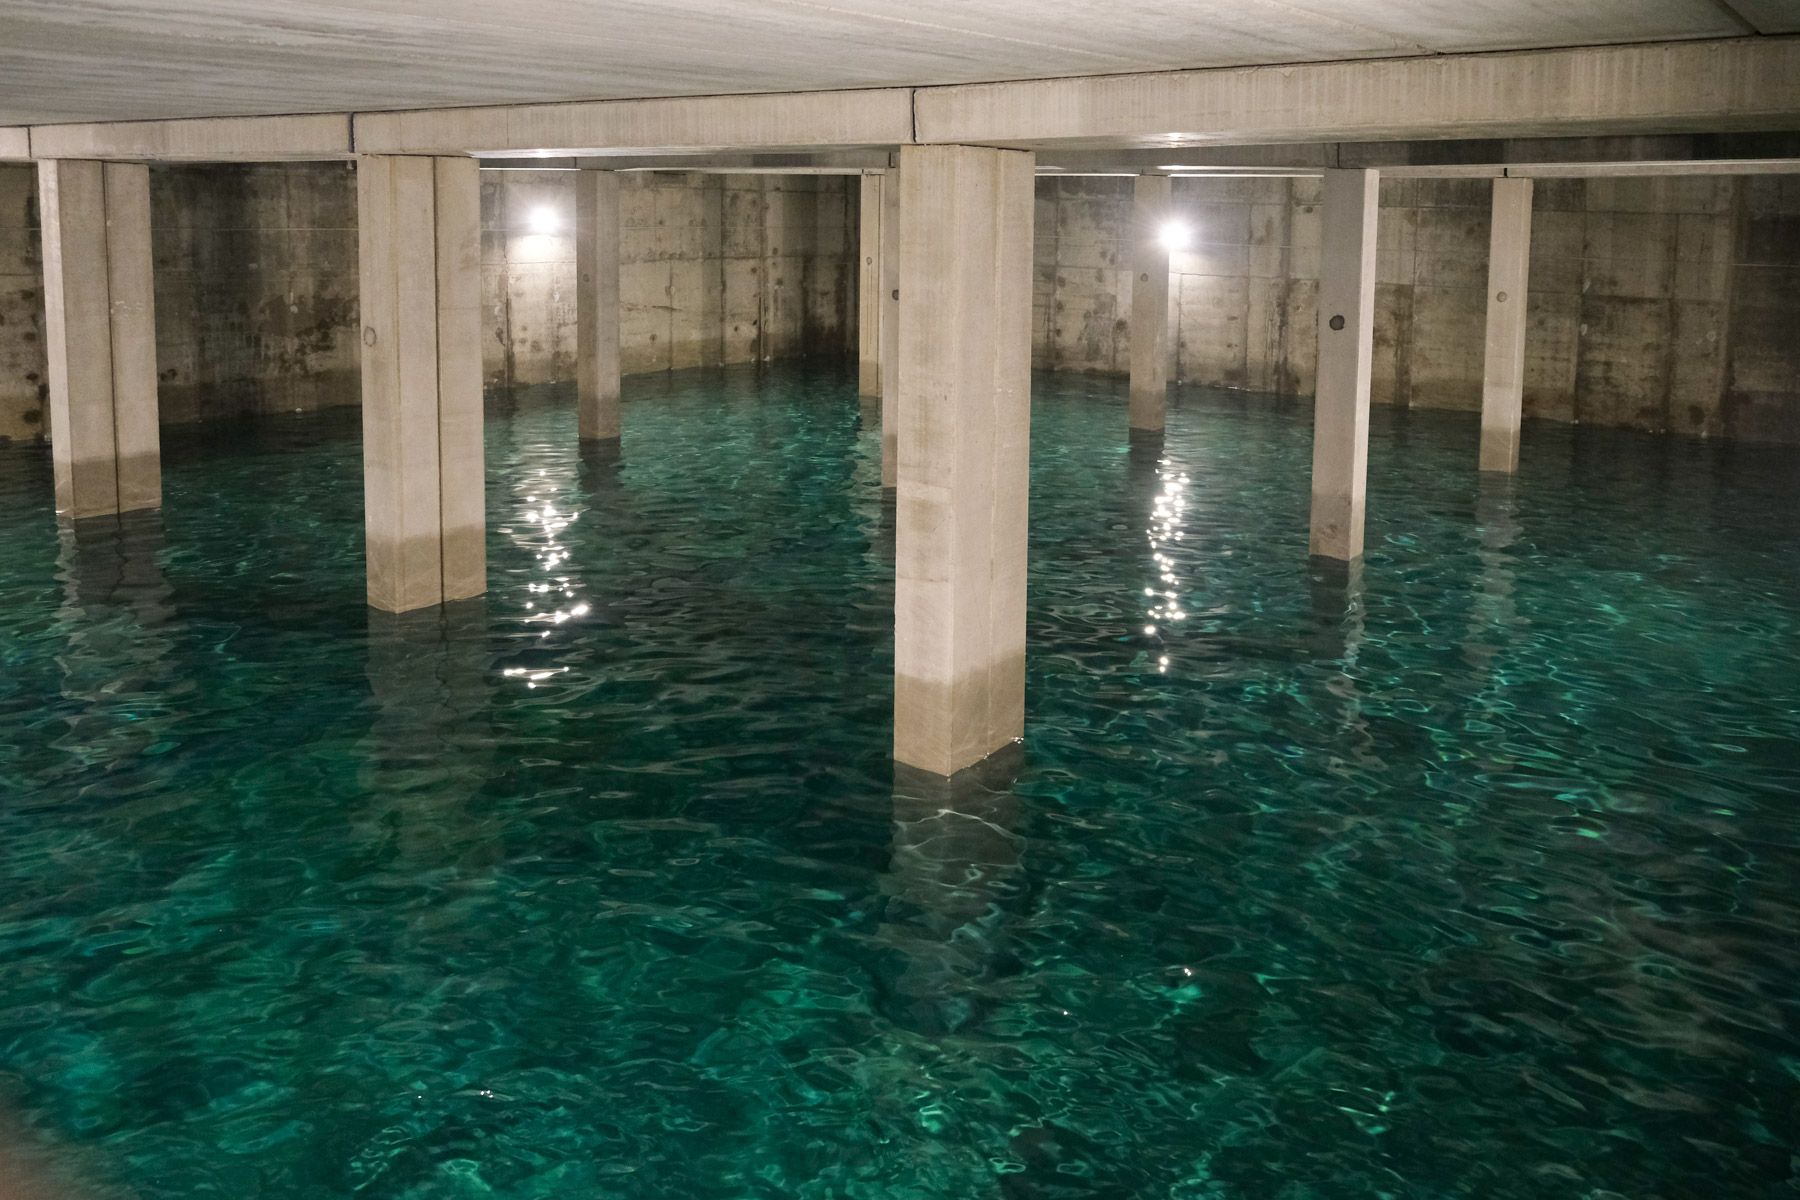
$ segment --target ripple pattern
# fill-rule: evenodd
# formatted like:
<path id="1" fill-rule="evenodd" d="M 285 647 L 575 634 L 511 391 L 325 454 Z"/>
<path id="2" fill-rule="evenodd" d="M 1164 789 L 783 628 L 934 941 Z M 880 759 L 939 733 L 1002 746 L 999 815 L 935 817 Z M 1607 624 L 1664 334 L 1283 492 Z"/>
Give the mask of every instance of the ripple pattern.
<path id="1" fill-rule="evenodd" d="M 357 415 L 329 414 L 166 433 L 162 513 L 59 529 L 44 454 L 0 448 L 0 1155 L 47 1160 L 79 1198 L 920 1198 L 1751 1197 L 1799 1192 L 1800 1011 L 1800 483 L 1790 453 L 1532 426 L 1516 481 L 1479 479 L 1472 417 L 1377 410 L 1371 437 L 1368 558 L 1356 571 L 1306 561 L 1310 412 L 1270 400 L 1183 392 L 1161 445 L 1130 443 L 1118 386 L 1040 375 L 1034 397 L 1028 731 L 1024 744 L 949 784 L 890 765 L 893 508 L 881 499 L 878 437 L 836 369 L 706 371 L 627 381 L 623 455 L 583 457 L 566 388 L 495 401 L 488 425 L 490 593 L 443 611 L 392 618 L 363 607 Z"/>

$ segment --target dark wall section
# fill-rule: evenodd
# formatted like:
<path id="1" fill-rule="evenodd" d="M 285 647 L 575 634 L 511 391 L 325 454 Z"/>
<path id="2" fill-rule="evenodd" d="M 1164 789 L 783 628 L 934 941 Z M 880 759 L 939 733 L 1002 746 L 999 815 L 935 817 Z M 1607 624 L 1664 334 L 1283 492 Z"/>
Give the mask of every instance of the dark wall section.
<path id="1" fill-rule="evenodd" d="M 164 422 L 188 422 L 251 412 L 303 410 L 359 403 L 358 286 L 355 175 L 348 163 L 158 166 L 151 177 L 159 397 Z M 621 180 L 621 353 L 627 373 L 845 353 L 854 335 L 856 227 L 850 182 L 838 178 L 633 173 Z M 526 170 L 482 173 L 483 374 L 491 387 L 571 378 L 575 355 L 574 174 Z M 32 440 L 45 436 L 42 268 L 34 170 L 0 165 L 0 438 Z"/>

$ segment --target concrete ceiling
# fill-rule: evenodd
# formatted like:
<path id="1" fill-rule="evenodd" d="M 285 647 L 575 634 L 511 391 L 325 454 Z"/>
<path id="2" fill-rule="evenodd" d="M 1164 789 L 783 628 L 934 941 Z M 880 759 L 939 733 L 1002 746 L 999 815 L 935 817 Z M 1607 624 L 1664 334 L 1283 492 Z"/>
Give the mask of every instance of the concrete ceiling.
<path id="1" fill-rule="evenodd" d="M 1800 31 L 1800 0 L 206 0 L 0 0 L 0 124 L 369 110 L 543 101 L 922 85 L 1184 68 L 1731 36 Z"/>

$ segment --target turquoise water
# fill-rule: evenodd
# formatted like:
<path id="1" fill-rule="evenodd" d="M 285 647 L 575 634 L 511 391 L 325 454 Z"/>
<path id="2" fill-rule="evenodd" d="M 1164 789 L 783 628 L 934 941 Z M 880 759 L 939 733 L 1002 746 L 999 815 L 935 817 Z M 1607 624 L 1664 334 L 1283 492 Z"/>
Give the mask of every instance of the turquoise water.
<path id="1" fill-rule="evenodd" d="M 387 619 L 363 607 L 356 414 L 166 432 L 166 509 L 150 519 L 58 532 L 42 453 L 0 449 L 0 1138 L 84 1182 L 81 1194 L 151 1197 L 1246 1197 L 1708 1197 L 1795 1194 L 1800 1075 L 1800 479 L 1792 454 L 1532 426 L 1516 485 L 1479 482 L 1470 417 L 1378 412 L 1371 438 L 1369 557 L 1359 579 L 1309 570 L 1305 540 L 1310 423 L 1306 409 L 1184 394 L 1161 450 L 1129 447 L 1116 387 L 1041 376 L 1034 415 L 1029 731 L 1023 747 L 952 787 L 889 765 L 892 516 L 878 489 L 878 446 L 841 374 L 783 370 L 628 380 L 624 457 L 583 460 L 566 391 L 531 392 L 489 422 L 490 594 L 442 614 Z"/>

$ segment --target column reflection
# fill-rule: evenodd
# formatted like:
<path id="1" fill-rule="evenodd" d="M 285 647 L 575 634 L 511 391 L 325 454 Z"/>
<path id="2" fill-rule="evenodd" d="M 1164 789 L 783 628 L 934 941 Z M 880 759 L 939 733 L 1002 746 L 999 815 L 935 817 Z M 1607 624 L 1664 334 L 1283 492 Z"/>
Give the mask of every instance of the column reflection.
<path id="1" fill-rule="evenodd" d="M 174 645 L 168 631 L 174 614 L 171 589 L 160 567 L 165 538 L 160 511 L 150 510 L 59 524 L 58 577 L 63 596 L 56 615 L 67 646 L 60 658 L 63 695 L 80 704 L 69 719 L 78 742 L 94 753 L 104 744 L 111 762 L 129 763 L 169 725 L 168 687 L 176 674 L 167 661 Z"/>
<path id="2" fill-rule="evenodd" d="M 1363 564 L 1361 558 L 1347 562 L 1314 556 L 1309 567 L 1310 620 L 1308 642 L 1312 659 L 1336 665 L 1325 684 L 1326 690 L 1341 703 L 1341 728 L 1355 735 L 1352 745 L 1356 752 L 1373 752 L 1373 744 L 1362 710 L 1363 700 L 1355 675 L 1360 651 L 1366 637 L 1366 605 L 1363 588 Z"/>
<path id="3" fill-rule="evenodd" d="M 401 857 L 415 865 L 438 865 L 480 844 L 468 803 L 492 773 L 495 740 L 491 715 L 495 655 L 489 642 L 487 601 L 481 597 L 403 614 L 368 611 L 366 668 L 373 710 L 365 746 L 362 791 L 376 801 L 358 814 L 355 836 L 370 848 L 394 838 Z"/>
<path id="4" fill-rule="evenodd" d="M 949 779 L 896 764 L 893 797 L 893 840 L 888 872 L 883 880 L 884 916 L 877 938 L 884 948 L 877 979 L 877 1005 L 887 1018 L 911 1032 L 933 1035 L 970 1031 L 998 1004 L 1001 981 L 1017 971 L 1007 928 L 1026 891 L 1019 800 L 1012 790 L 1024 757 L 1016 745 Z"/>
<path id="5" fill-rule="evenodd" d="M 1486 675 L 1492 668 L 1517 620 L 1516 579 L 1511 548 L 1521 535 L 1515 476 L 1482 473 L 1474 506 L 1479 543 L 1477 554 L 1480 566 L 1463 649 L 1464 658 L 1477 674 Z"/>

